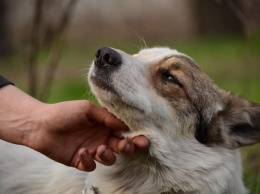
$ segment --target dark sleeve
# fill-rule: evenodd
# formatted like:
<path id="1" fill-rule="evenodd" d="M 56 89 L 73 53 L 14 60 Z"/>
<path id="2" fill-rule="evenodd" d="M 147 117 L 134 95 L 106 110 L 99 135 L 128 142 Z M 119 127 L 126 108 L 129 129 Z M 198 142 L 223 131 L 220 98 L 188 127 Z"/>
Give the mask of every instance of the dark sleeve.
<path id="1" fill-rule="evenodd" d="M 8 84 L 14 85 L 14 84 L 0 75 L 0 88 L 5 87 L 3 86 L 10 85 Z"/>

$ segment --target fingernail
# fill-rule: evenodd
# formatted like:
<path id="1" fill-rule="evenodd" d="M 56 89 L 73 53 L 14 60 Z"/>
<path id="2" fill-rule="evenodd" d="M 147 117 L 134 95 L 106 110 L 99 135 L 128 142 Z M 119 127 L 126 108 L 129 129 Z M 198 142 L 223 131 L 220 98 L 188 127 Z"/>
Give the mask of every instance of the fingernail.
<path id="1" fill-rule="evenodd" d="M 86 157 L 87 153 L 86 151 L 85 151 L 81 153 L 81 157 Z"/>
<path id="2" fill-rule="evenodd" d="M 102 155 L 102 158 L 105 159 L 109 158 L 108 157 L 109 152 L 108 154 L 108 149 L 107 147 Z"/>
<path id="3" fill-rule="evenodd" d="M 127 143 L 125 147 L 124 152 L 129 152 L 131 147 L 130 143 Z"/>

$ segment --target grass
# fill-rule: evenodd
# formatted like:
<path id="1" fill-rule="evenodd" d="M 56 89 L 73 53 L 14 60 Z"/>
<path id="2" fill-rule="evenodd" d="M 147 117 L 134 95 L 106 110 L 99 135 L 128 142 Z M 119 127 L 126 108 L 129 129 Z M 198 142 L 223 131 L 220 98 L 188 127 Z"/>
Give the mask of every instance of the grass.
<path id="1" fill-rule="evenodd" d="M 181 40 L 179 41 L 173 40 L 158 42 L 148 42 L 148 46 L 168 46 L 176 49 L 192 57 L 207 74 L 221 87 L 234 93 L 242 96 L 252 101 L 260 103 L 260 36 L 253 37 L 250 41 L 250 56 L 246 56 L 245 42 L 242 37 L 226 36 L 224 37 L 210 37 L 193 40 Z M 79 99 L 88 99 L 92 101 L 97 102 L 91 93 L 86 80 L 86 75 L 88 67 L 92 60 L 96 49 L 100 46 L 106 45 L 120 49 L 132 54 L 138 52 L 140 43 L 138 41 L 131 44 L 127 42 L 121 42 L 105 41 L 101 43 L 90 44 L 83 46 L 68 46 L 63 49 L 59 68 L 55 82 L 52 87 L 48 103 L 53 103 L 61 101 Z M 245 183 L 252 193 L 260 194 L 260 144 L 241 149 L 244 167 L 244 179 Z M 15 82 L 18 87 L 26 90 L 26 74 L 25 57 L 21 53 L 10 58 L 3 60 L 0 59 L 0 72 Z M 47 55 L 47 51 L 42 51 L 39 57 L 40 65 L 40 72 L 44 71 Z"/>
<path id="2" fill-rule="evenodd" d="M 259 145 L 255 145 L 253 146 L 241 149 L 242 156 L 243 160 L 244 174 L 244 181 L 247 186 L 250 190 L 252 194 L 259 194 L 260 192 L 260 147 Z"/>

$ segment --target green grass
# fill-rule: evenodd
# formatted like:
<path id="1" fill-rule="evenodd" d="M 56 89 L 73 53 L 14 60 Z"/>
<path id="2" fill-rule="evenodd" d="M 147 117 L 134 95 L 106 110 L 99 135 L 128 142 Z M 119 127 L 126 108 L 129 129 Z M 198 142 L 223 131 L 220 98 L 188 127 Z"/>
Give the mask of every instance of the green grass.
<path id="1" fill-rule="evenodd" d="M 253 146 L 252 146 L 241 149 L 242 157 L 243 158 L 244 174 L 243 178 L 246 185 L 250 190 L 252 194 L 259 194 L 260 192 L 260 145 L 255 145 Z"/>
<path id="2" fill-rule="evenodd" d="M 148 46 L 168 46 L 176 49 L 192 57 L 199 65 L 220 87 L 253 101 L 260 103 L 260 36 L 253 37 L 250 41 L 250 55 L 246 56 L 245 40 L 241 37 L 225 36 L 223 37 L 209 37 L 192 40 L 173 40 L 158 42 L 147 42 Z M 141 46 L 138 40 L 132 43 L 119 41 L 117 42 L 108 40 L 101 43 L 90 44 L 83 46 L 65 46 L 62 52 L 59 69 L 57 73 L 57 77 L 51 91 L 49 98 L 47 102 L 52 103 L 68 100 L 82 99 L 86 99 L 97 102 L 89 90 L 86 80 L 87 69 L 94 57 L 95 51 L 99 46 L 109 46 L 123 50 L 128 53 L 133 54 L 137 52 Z M 253 194 L 260 194 L 260 144 L 241 149 L 244 166 L 244 181 Z M 18 87 L 26 90 L 26 69 L 24 52 L 21 52 L 16 55 L 4 60 L 0 60 L 0 72 L 15 82 Z M 47 61 L 48 51 L 42 51 L 39 56 L 40 72 L 44 71 Z"/>
<path id="3" fill-rule="evenodd" d="M 53 88 L 51 91 L 50 97 L 48 99 L 48 103 L 54 103 L 62 101 L 75 100 L 86 99 L 95 103 L 97 103 L 97 101 L 93 94 L 91 92 L 88 84 L 86 83 L 88 82 L 80 81 L 76 82 L 75 80 L 67 80 L 63 85 L 62 87 L 58 87 L 57 85 L 53 86 Z"/>

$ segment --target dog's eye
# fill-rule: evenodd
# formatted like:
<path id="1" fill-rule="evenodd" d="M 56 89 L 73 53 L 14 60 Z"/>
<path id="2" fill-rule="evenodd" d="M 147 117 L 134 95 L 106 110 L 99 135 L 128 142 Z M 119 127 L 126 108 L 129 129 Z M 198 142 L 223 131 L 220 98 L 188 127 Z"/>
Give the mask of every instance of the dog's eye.
<path id="1" fill-rule="evenodd" d="M 175 76 L 171 74 L 167 71 L 163 71 L 162 74 L 162 79 L 167 82 L 175 84 L 182 88 L 183 86 Z"/>

